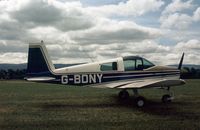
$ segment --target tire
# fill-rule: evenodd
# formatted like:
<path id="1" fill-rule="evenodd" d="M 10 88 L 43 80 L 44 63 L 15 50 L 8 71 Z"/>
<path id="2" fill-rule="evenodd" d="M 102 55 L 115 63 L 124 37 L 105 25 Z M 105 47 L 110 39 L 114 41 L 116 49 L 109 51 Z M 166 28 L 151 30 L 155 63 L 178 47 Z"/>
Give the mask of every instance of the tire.
<path id="1" fill-rule="evenodd" d="M 140 96 L 136 98 L 135 101 L 135 105 L 140 108 L 144 107 L 146 102 L 144 97 Z"/>
<path id="2" fill-rule="evenodd" d="M 118 96 L 120 100 L 125 100 L 129 98 L 129 93 L 125 90 L 121 91 L 120 91 Z"/>
<path id="3" fill-rule="evenodd" d="M 171 96 L 167 94 L 165 95 L 163 95 L 162 100 L 163 103 L 167 103 L 171 102 Z"/>

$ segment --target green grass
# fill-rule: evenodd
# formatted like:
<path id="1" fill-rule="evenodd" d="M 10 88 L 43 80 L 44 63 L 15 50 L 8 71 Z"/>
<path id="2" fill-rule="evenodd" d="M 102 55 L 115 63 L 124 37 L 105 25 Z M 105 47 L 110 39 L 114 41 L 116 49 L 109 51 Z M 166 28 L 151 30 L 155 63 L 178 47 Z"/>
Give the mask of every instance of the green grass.
<path id="1" fill-rule="evenodd" d="M 161 90 L 151 89 L 140 90 L 139 92 L 146 97 L 147 101 L 146 107 L 141 109 L 138 108 L 133 105 L 133 98 L 125 102 L 120 102 L 117 97 L 119 90 L 113 89 L 103 89 L 84 87 L 74 87 L 61 85 L 37 83 L 33 83 L 24 81 L 0 81 L 0 129 L 16 129 L 21 130 L 41 129 L 41 130 L 48 129 L 82 129 L 101 130 L 107 129 L 111 130 L 124 129 L 150 129 L 154 130 L 159 129 L 191 130 L 200 129 L 200 80 L 187 80 L 187 84 L 183 86 L 173 88 L 175 95 L 175 100 L 169 104 L 164 104 L 159 101 L 163 93 Z M 132 94 L 131 90 L 129 94 Z"/>

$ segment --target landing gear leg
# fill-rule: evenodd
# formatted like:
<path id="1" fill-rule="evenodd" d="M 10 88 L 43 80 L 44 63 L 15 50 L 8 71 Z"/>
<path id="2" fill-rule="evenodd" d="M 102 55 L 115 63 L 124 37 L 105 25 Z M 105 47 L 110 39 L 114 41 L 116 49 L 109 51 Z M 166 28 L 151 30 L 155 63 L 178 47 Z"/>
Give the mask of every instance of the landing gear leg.
<path id="1" fill-rule="evenodd" d="M 145 103 L 146 102 L 144 97 L 139 95 L 138 92 L 138 90 L 137 89 L 133 89 L 133 91 L 135 98 L 134 104 L 138 107 L 140 108 L 144 107 Z"/>
<path id="2" fill-rule="evenodd" d="M 161 100 L 162 100 L 163 103 L 168 103 L 172 101 L 174 99 L 173 94 L 174 93 L 170 92 L 170 87 L 167 87 L 167 90 L 166 88 L 162 88 L 168 92 L 168 94 L 163 95 Z"/>
<path id="3" fill-rule="evenodd" d="M 127 90 L 125 89 L 121 91 L 120 91 L 118 95 L 119 99 L 121 100 L 125 100 L 129 98 L 129 94 Z"/>

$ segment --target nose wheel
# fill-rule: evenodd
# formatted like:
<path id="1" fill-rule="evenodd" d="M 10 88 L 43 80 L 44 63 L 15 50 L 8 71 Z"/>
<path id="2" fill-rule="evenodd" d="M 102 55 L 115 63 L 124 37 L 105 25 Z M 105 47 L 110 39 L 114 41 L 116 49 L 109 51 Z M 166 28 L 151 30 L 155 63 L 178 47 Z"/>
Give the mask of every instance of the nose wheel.
<path id="1" fill-rule="evenodd" d="M 167 90 L 168 94 L 163 95 L 161 99 L 163 103 L 168 103 L 172 102 L 173 98 L 174 100 L 173 94 L 174 93 L 170 92 L 170 87 L 167 87 L 167 89 L 162 88 L 165 90 Z"/>

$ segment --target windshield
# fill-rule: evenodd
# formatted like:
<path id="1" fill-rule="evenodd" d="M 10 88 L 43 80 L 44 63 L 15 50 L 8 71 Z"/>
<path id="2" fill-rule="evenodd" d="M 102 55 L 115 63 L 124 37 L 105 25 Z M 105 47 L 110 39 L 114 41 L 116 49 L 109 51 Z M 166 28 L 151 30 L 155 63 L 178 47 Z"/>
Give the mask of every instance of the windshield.
<path id="1" fill-rule="evenodd" d="M 143 69 L 146 69 L 150 67 L 155 66 L 154 64 L 147 60 L 143 58 Z"/>

